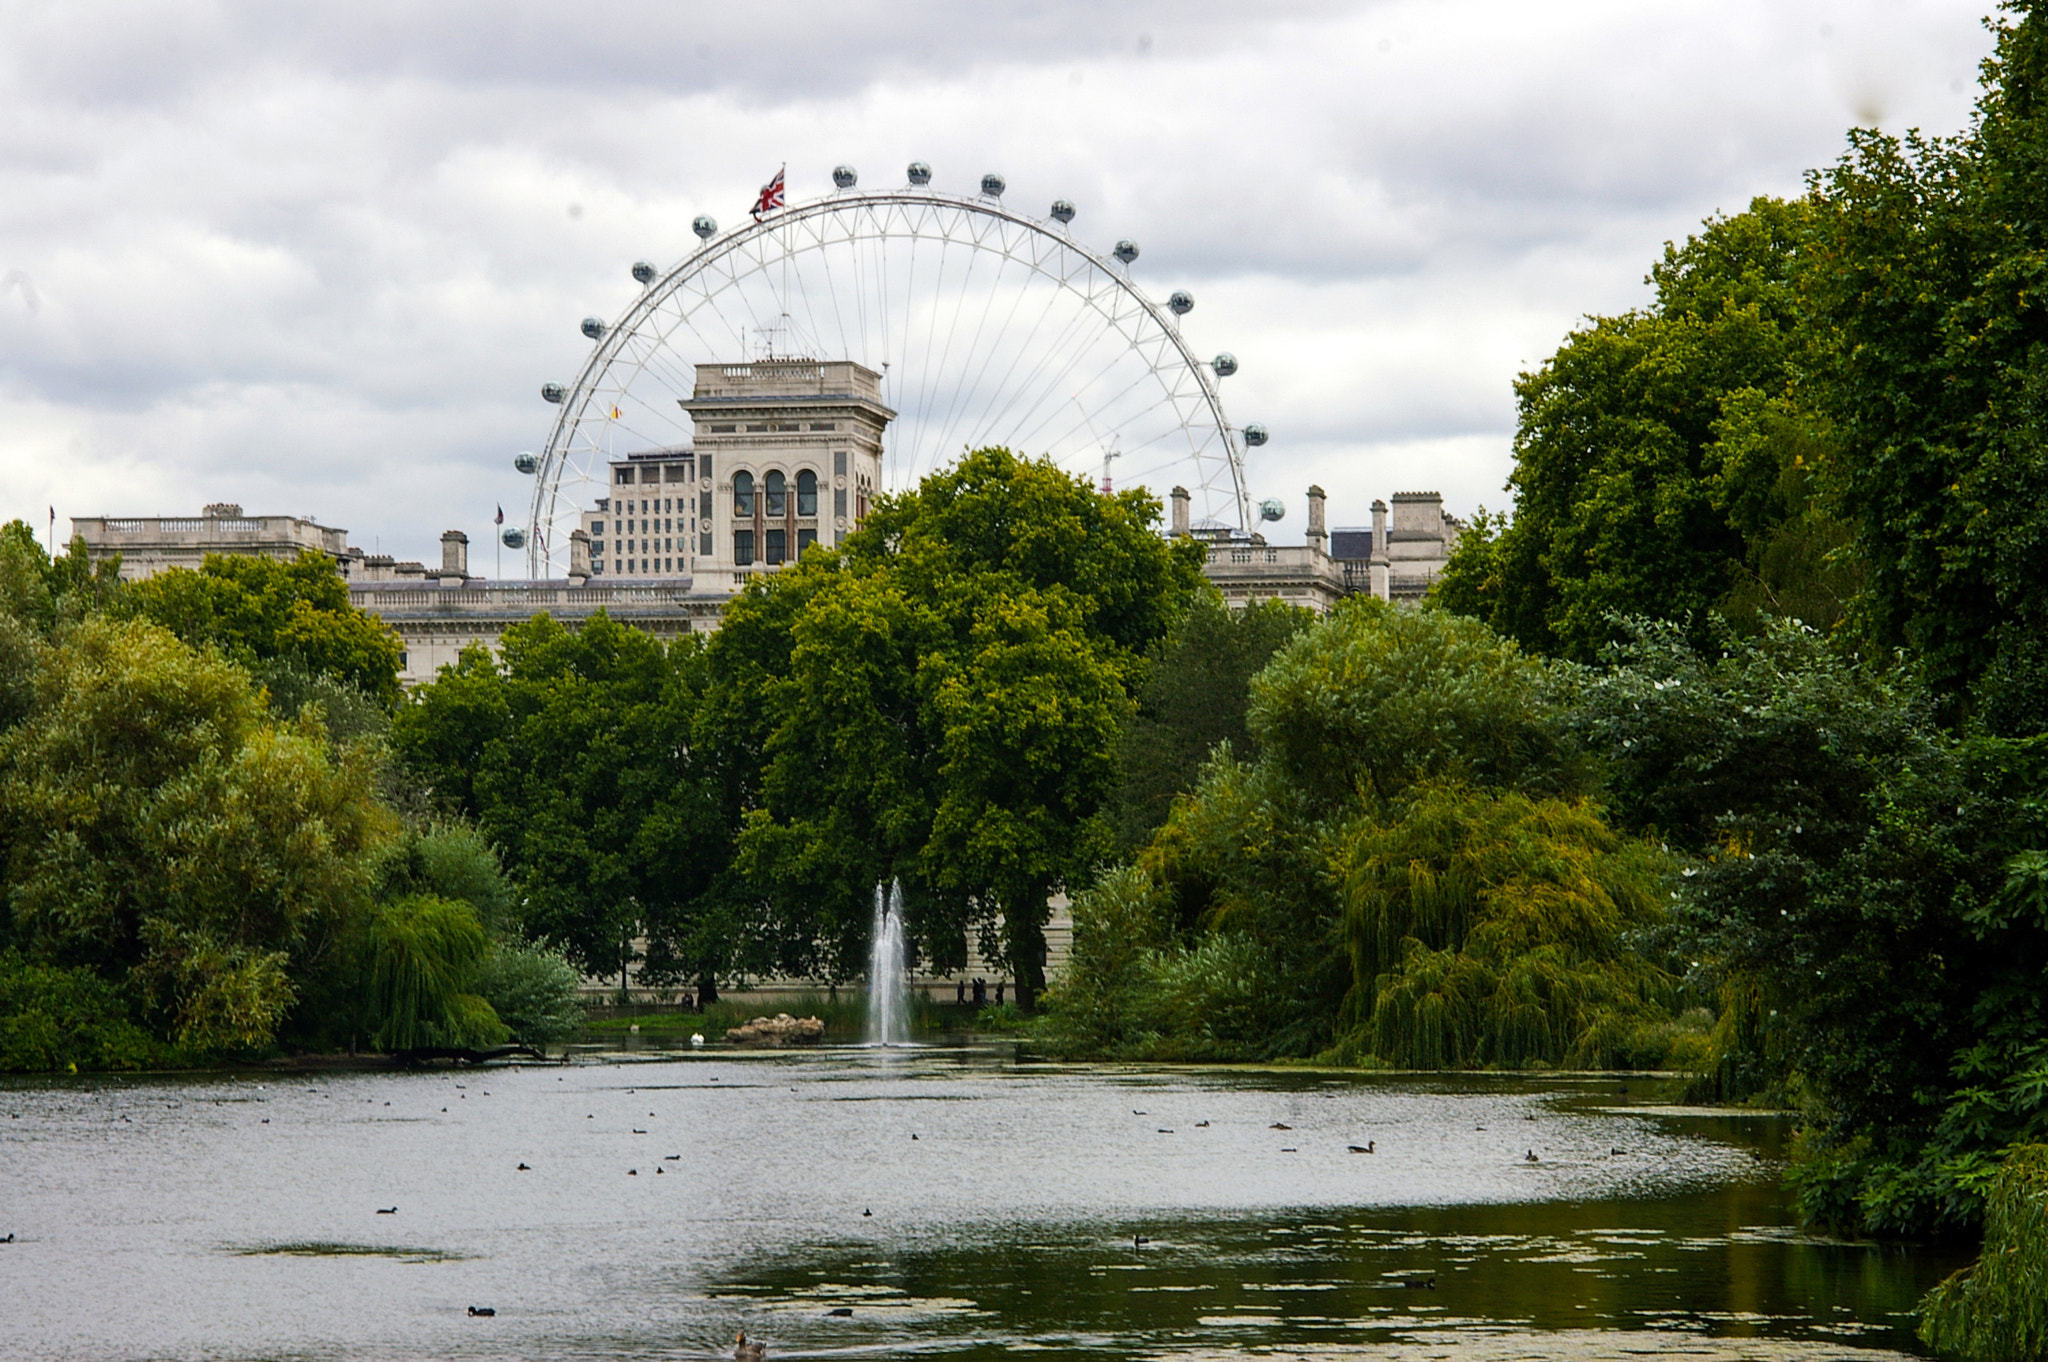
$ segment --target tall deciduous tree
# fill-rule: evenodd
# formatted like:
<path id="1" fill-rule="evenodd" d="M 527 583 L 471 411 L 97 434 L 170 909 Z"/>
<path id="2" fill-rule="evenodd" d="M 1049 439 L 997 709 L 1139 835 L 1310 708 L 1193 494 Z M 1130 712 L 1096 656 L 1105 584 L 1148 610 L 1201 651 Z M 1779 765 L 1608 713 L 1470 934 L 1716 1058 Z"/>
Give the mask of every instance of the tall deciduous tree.
<path id="1" fill-rule="evenodd" d="M 2000 23 L 1973 127 L 1954 139 L 1893 138 L 1874 131 L 1854 132 L 1849 153 L 1817 183 L 1832 211 L 1820 297 L 1822 318 L 1833 335 L 1828 373 L 1844 449 L 1829 478 L 1870 578 L 1857 615 L 1861 635 L 1880 655 L 1904 647 L 1923 668 L 1951 717 L 1973 712 L 1997 731 L 2014 734 L 2048 730 L 2048 428 L 2048 217 L 2048 19 L 2034 0 L 2004 6 L 2019 19 Z"/>
<path id="2" fill-rule="evenodd" d="M 523 903 L 516 913 L 528 934 L 552 941 L 590 975 L 617 976 L 632 962 L 634 938 L 647 937 L 654 977 L 692 976 L 711 983 L 734 964 L 738 931 L 706 893 L 728 863 L 730 829 L 720 815 L 715 783 L 692 744 L 699 645 L 688 637 L 671 648 L 600 613 L 573 632 L 544 615 L 506 631 L 502 661 L 474 646 L 400 708 L 393 738 L 418 777 L 468 815 L 503 852 Z"/>
<path id="3" fill-rule="evenodd" d="M 1518 379 L 1514 520 L 1484 517 L 1461 542 L 1436 594 L 1442 605 L 1484 619 L 1528 648 L 1589 662 L 1616 636 L 1615 617 L 1642 615 L 1691 622 L 1696 642 L 1706 640 L 1709 612 L 1797 614 L 1824 628 L 1839 619 L 1854 576 L 1826 557 L 1844 536 L 1815 506 L 1813 479 L 1832 446 L 1832 432 L 1805 384 L 1816 348 L 1805 281 L 1824 209 L 1814 202 L 1758 199 L 1741 215 L 1713 221 L 1681 247 L 1671 245 L 1650 276 L 1657 298 L 1648 308 L 1590 322 L 1539 369 Z"/>
<path id="4" fill-rule="evenodd" d="M 1094 817 L 1115 784 L 1114 741 L 1143 673 L 1141 657 L 1169 628 L 1198 582 L 1199 546 L 1163 542 L 1154 531 L 1160 505 L 1140 492 L 1105 496 L 1051 464 L 985 448 L 879 506 L 840 551 L 814 551 L 799 565 L 749 589 L 710 646 L 710 706 L 726 749 L 720 761 L 742 810 L 737 892 L 774 920 L 806 924 L 790 938 L 814 943 L 819 968 L 851 971 L 864 945 L 873 884 L 902 878 L 924 952 L 941 965 L 960 962 L 969 925 L 1006 960 L 1026 1007 L 1042 986 L 1047 895 L 1084 877 L 1100 852 Z"/>
<path id="5" fill-rule="evenodd" d="M 213 645 L 244 665 L 282 663 L 348 684 L 388 706 L 398 699 L 402 646 L 394 630 L 350 604 L 346 585 L 329 559 L 307 550 L 289 564 L 263 557 L 208 555 L 199 571 L 173 568 L 132 586 L 134 608 L 194 646 Z"/>

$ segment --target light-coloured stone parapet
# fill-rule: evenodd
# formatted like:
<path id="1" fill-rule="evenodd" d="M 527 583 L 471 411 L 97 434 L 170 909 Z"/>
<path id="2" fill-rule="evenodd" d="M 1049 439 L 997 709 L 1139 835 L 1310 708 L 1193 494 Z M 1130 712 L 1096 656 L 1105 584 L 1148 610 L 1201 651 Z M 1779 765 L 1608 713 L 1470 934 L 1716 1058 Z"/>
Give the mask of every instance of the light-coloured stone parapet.
<path id="1" fill-rule="evenodd" d="M 392 626 L 405 645 L 400 681 L 410 687 L 433 679 L 441 667 L 455 663 L 464 648 L 479 643 L 497 650 L 508 628 L 544 612 L 573 630 L 602 610 L 614 619 L 662 638 L 715 630 L 730 595 L 697 591 L 689 578 L 661 581 L 591 580 L 579 585 L 566 581 L 485 581 L 473 578 L 460 586 L 444 587 L 399 581 L 350 583 L 350 602 Z"/>
<path id="2" fill-rule="evenodd" d="M 345 530 L 320 525 L 309 519 L 290 516 L 245 516 L 237 505 L 221 504 L 196 517 L 73 517 L 72 536 L 83 540 L 93 563 L 120 556 L 122 580 L 138 581 L 174 567 L 198 569 L 209 554 L 260 556 L 290 562 L 309 549 L 331 558 L 344 570 L 351 557 Z"/>

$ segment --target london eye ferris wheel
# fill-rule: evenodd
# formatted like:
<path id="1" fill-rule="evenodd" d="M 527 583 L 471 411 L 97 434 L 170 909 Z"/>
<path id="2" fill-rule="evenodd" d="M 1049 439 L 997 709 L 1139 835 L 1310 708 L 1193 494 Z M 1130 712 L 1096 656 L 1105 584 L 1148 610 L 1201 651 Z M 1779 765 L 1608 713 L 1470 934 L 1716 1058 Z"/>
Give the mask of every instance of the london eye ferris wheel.
<path id="1" fill-rule="evenodd" d="M 1005 206 L 1003 177 L 984 174 L 972 194 L 935 189 L 929 166 L 915 162 L 900 189 L 860 190 L 852 167 L 836 168 L 832 193 L 780 207 L 780 176 L 763 195 L 764 212 L 724 233 L 708 215 L 692 223 L 698 246 L 666 271 L 644 260 L 631 268 L 640 292 L 614 321 L 585 317 L 581 329 L 594 345 L 574 382 L 544 384 L 542 396 L 559 407 L 544 452 L 519 454 L 516 465 L 535 479 L 527 525 L 504 531 L 507 546 L 526 549 L 531 577 L 565 571 L 569 534 L 593 499 L 606 494 L 609 461 L 637 451 L 688 446 L 694 429 L 680 402 L 692 395 L 696 365 L 781 356 L 853 360 L 883 375 L 884 400 L 899 413 L 884 435 L 884 479 L 904 487 L 969 448 L 998 443 L 1122 485 L 1187 486 L 1195 517 L 1219 529 L 1248 531 L 1253 517 L 1242 451 L 1266 443 L 1264 427 L 1229 423 L 1219 387 L 1238 365 L 1229 352 L 1199 358 L 1180 329 L 1195 300 L 1179 289 L 1157 303 L 1131 278 L 1139 247 L 1126 239 L 1100 254 L 1073 237 L 1074 205 L 1057 199 L 1041 219 Z"/>

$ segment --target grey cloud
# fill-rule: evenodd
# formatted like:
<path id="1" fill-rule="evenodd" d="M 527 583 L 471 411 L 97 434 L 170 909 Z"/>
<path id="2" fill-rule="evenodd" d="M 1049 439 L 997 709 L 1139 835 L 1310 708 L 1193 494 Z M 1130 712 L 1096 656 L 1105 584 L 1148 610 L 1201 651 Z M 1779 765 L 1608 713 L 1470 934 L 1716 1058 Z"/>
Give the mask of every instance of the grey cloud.
<path id="1" fill-rule="evenodd" d="M 695 211 L 737 222 L 760 179 L 786 158 L 797 197 L 822 190 L 834 162 L 852 160 L 868 184 L 896 184 L 912 156 L 930 160 L 951 188 L 999 168 L 1027 211 L 1065 194 L 1082 206 L 1075 233 L 1098 247 L 1137 237 L 1145 287 L 1196 291 L 1190 334 L 1245 361 L 1228 390 L 1232 412 L 1276 429 L 1254 472 L 1282 492 L 1325 476 L 1338 506 L 1383 496 L 1408 461 L 1456 476 L 1459 497 L 1501 501 L 1516 369 L 1541 360 L 1582 313 L 1631 306 L 1659 243 L 1760 192 L 1786 193 L 1840 149 L 1853 43 L 1879 44 L 1889 121 L 1960 127 L 1970 98 L 1948 84 L 1988 46 L 1971 3 L 1892 4 L 1873 22 L 1845 3 L 1626 6 L 1142 4 L 1107 10 L 1080 1 L 1037 5 L 419 6 L 59 8 L 17 13 L 0 71 L 0 266 L 32 278 L 42 310 L 0 285 L 0 499 L 90 512 L 195 509 L 203 500 L 279 498 L 416 556 L 450 523 L 476 534 L 499 500 L 516 516 L 523 487 L 507 460 L 546 437 L 540 381 L 571 378 L 588 349 L 576 320 L 615 314 L 634 294 L 628 263 L 679 258 Z M 174 500 L 166 505 L 67 505 L 112 487 Z"/>

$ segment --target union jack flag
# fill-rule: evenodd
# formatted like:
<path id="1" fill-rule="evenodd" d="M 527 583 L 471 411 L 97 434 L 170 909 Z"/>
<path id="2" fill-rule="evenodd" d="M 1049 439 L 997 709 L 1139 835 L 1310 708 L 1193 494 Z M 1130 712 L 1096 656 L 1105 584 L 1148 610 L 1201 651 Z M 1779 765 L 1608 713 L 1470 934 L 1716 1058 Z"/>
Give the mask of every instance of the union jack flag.
<path id="1" fill-rule="evenodd" d="M 751 211 L 753 219 L 758 222 L 764 213 L 785 207 L 785 166 L 762 188 L 756 202 Z"/>

